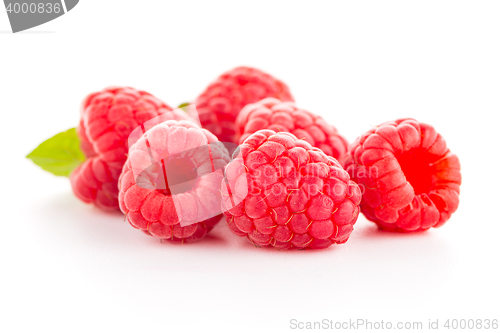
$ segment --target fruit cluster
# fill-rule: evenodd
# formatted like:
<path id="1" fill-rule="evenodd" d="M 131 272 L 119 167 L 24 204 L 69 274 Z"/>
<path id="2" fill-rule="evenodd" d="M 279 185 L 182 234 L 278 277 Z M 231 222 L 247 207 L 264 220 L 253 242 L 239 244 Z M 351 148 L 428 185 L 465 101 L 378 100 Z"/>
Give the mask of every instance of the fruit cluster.
<path id="1" fill-rule="evenodd" d="M 443 225 L 458 208 L 461 177 L 459 160 L 448 148 L 444 140 L 432 126 L 412 119 L 400 119 L 379 125 L 359 137 L 350 145 L 337 129 L 320 116 L 296 105 L 287 85 L 268 74 L 254 68 L 238 67 L 221 75 L 186 108 L 174 109 L 149 93 L 127 87 L 112 87 L 89 95 L 83 102 L 79 127 L 59 134 L 39 145 L 28 157 L 44 169 L 60 176 L 69 176 L 74 193 L 82 201 L 108 211 L 121 210 L 130 224 L 150 236 L 171 241 L 190 242 L 201 239 L 225 216 L 227 225 L 234 234 L 245 237 L 256 246 L 271 246 L 277 249 L 320 249 L 347 242 L 360 212 L 383 229 L 398 232 L 422 231 Z"/>

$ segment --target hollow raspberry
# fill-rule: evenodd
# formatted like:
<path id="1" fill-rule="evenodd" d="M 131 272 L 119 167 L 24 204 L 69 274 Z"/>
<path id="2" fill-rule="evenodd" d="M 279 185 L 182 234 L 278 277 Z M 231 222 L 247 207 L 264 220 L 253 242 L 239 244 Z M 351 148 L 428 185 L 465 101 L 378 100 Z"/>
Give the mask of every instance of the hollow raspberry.
<path id="1" fill-rule="evenodd" d="M 360 190 L 335 158 L 328 156 L 318 148 L 312 146 L 306 141 L 297 139 L 293 134 L 282 132 L 277 133 L 271 130 L 260 130 L 247 138 L 233 154 L 233 159 L 224 170 L 226 176 L 221 185 L 223 211 L 226 216 L 228 226 L 236 235 L 245 236 L 254 244 L 260 246 L 270 245 L 278 249 L 299 248 L 319 249 L 346 242 L 351 234 L 359 212 Z"/>
<path id="2" fill-rule="evenodd" d="M 207 87 L 207 88 L 195 101 L 196 106 L 199 113 L 200 121 L 203 127 L 209 130 L 218 137 L 220 141 L 236 143 L 234 122 L 238 114 L 245 105 L 256 102 L 266 97 L 274 97 L 284 101 L 294 101 L 288 87 L 281 81 L 257 69 L 248 67 L 238 67 L 223 74 Z"/>
<path id="3" fill-rule="evenodd" d="M 443 225 L 458 208 L 461 179 L 459 158 L 451 153 L 441 135 L 431 126 L 412 119 L 400 119 L 395 121 L 383 123 L 359 137 L 350 147 L 343 164 L 351 176 L 364 191 L 360 209 L 366 217 L 383 229 L 400 232 L 419 231 Z"/>
<path id="4" fill-rule="evenodd" d="M 145 122 L 153 118 L 162 115 L 157 121 L 163 121 L 169 119 L 190 119 L 185 113 L 179 110 L 173 110 L 157 98 L 146 92 L 127 87 L 111 87 L 99 92 L 93 93 L 86 97 L 82 104 L 81 113 L 81 118 L 77 131 L 81 144 L 81 148 L 87 159 L 70 175 L 73 191 L 78 198 L 87 203 L 91 203 L 103 210 L 118 210 L 118 194 L 117 181 L 122 170 L 128 149 L 127 140 L 131 131 Z"/>
<path id="5" fill-rule="evenodd" d="M 321 117 L 303 109 L 297 107 L 294 102 L 283 102 L 275 98 L 267 98 L 255 103 L 249 104 L 242 109 L 236 120 L 236 137 L 241 143 L 249 136 L 259 130 L 264 129 L 269 129 L 278 132 L 289 132 L 311 144 L 313 146 L 319 148 L 328 155 L 338 159 L 346 152 L 348 144 L 346 139 L 339 134 L 336 128 L 329 124 Z"/>
<path id="6" fill-rule="evenodd" d="M 169 120 L 154 126 L 145 132 L 139 140 L 130 147 L 129 154 L 118 183 L 120 208 L 132 226 L 154 237 L 168 240 L 190 242 L 204 237 L 222 217 L 219 187 L 223 177 L 223 169 L 230 159 L 227 149 L 213 134 L 188 121 Z"/>

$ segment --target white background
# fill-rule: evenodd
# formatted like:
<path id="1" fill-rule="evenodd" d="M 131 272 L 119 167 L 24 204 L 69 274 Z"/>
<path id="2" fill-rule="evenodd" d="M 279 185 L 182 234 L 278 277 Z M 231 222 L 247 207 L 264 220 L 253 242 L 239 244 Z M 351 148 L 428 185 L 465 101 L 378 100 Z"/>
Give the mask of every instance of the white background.
<path id="1" fill-rule="evenodd" d="M 289 320 L 307 321 L 363 319 L 374 321 L 424 321 L 439 319 L 440 327 L 446 319 L 500 319 L 499 232 L 498 125 L 500 106 L 500 3 L 496 1 L 354 1 L 346 2 L 322 1 L 139 1 L 85 0 L 63 17 L 23 33 L 11 34 L 6 12 L 0 9 L 0 95 L 2 164 L 1 207 L 0 331 L 7 332 L 246 332 L 291 332 Z M 434 125 L 461 160 L 463 181 L 460 207 L 444 227 L 423 233 L 400 235 L 380 231 L 361 215 L 349 242 L 323 251 L 280 251 L 254 248 L 249 242 L 230 233 L 223 222 L 204 240 L 192 245 L 163 244 L 131 228 L 120 214 L 105 214 L 75 199 L 68 181 L 43 171 L 23 157 L 45 139 L 78 123 L 80 102 L 86 94 L 111 85 L 128 85 L 147 90 L 174 106 L 194 99 L 217 75 L 238 65 L 254 66 L 274 75 L 289 84 L 298 104 L 325 117 L 351 141 L 375 124 L 403 117 L 412 117 Z"/>

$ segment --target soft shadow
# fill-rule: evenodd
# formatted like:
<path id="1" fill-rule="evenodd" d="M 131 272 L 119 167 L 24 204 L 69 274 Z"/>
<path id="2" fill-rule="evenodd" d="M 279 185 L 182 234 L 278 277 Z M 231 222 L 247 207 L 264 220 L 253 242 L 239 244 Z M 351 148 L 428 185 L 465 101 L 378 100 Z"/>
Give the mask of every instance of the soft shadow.
<path id="1" fill-rule="evenodd" d="M 429 233 L 433 231 L 429 230 L 412 232 L 396 232 L 383 229 L 379 228 L 375 223 L 370 222 L 362 222 L 355 226 L 355 230 L 353 231 L 353 235 L 356 235 L 357 238 L 380 238 L 384 239 L 391 238 L 423 238 L 429 236 Z"/>
<path id="2" fill-rule="evenodd" d="M 352 251 L 360 255 L 356 265 L 363 267 L 373 275 L 378 276 L 382 279 L 392 279 L 399 275 L 399 282 L 407 280 L 409 276 L 417 277 L 423 281 L 433 278 L 437 285 L 445 282 L 450 275 L 451 268 L 454 264 L 454 257 L 446 240 L 442 235 L 442 230 L 432 229 L 420 232 L 402 233 L 388 231 L 380 229 L 373 223 L 366 221 L 361 221 L 355 227 L 350 239 L 345 245 Z"/>
<path id="3" fill-rule="evenodd" d="M 238 236 L 232 235 L 234 237 L 238 237 L 240 242 L 237 246 L 243 249 L 257 252 L 261 253 L 263 252 L 268 253 L 272 253 L 280 255 L 286 255 L 293 252 L 293 255 L 306 255 L 311 256 L 317 254 L 324 254 L 328 252 L 334 252 L 337 250 L 338 246 L 335 244 L 325 249 L 312 249 L 308 248 L 306 249 L 302 249 L 292 248 L 284 250 L 282 249 L 278 249 L 272 246 L 256 246 L 245 237 Z"/>
<path id="4" fill-rule="evenodd" d="M 86 204 L 80 201 L 70 191 L 60 193 L 46 198 L 44 202 L 30 209 L 36 210 L 36 214 L 40 217 L 40 221 L 46 225 L 47 229 L 58 230 L 64 229 L 64 233 L 69 237 L 76 233 L 82 241 L 95 244 L 112 244 L 129 249 L 131 244 L 144 243 L 155 246 L 159 246 L 171 248 L 179 246 L 193 248 L 201 247 L 205 248 L 210 247 L 219 247 L 227 245 L 227 240 L 223 237 L 213 230 L 203 238 L 195 242 L 189 243 L 173 242 L 149 236 L 138 230 L 133 228 L 125 219 L 124 214 L 118 211 L 114 212 L 104 212 L 90 204 Z M 63 229 L 61 223 L 65 224 Z"/>
<path id="5" fill-rule="evenodd" d="M 227 240 L 225 238 L 215 235 L 211 232 L 201 239 L 194 242 L 190 242 L 170 241 L 165 239 L 161 240 L 157 238 L 151 237 L 150 241 L 157 242 L 163 245 L 172 246 L 182 246 L 195 247 L 198 245 L 203 247 L 210 246 L 215 246 L 217 247 L 222 245 L 223 246 L 227 244 Z"/>

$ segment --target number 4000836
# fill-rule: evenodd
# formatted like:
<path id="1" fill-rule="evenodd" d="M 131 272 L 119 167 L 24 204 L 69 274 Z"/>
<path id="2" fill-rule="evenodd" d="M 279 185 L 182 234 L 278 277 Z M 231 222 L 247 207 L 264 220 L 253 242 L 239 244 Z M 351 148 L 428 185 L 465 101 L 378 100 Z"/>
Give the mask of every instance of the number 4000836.
<path id="1" fill-rule="evenodd" d="M 45 13 L 49 14 L 54 13 L 59 14 L 62 10 L 61 4 L 57 3 L 54 4 L 50 3 L 37 3 L 39 4 L 33 3 L 9 3 L 5 10 L 9 13 L 17 13 L 15 14 L 23 13 L 27 14 L 28 13 Z"/>

